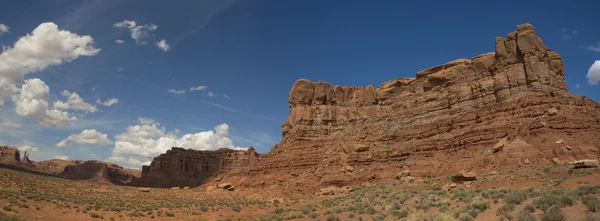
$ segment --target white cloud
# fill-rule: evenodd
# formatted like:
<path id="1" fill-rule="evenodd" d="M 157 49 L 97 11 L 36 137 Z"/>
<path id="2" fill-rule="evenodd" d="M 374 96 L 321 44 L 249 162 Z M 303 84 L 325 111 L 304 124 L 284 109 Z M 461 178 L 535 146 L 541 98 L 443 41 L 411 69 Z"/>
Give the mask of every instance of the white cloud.
<path id="1" fill-rule="evenodd" d="M 190 88 L 189 92 L 190 90 L 190 92 L 197 91 L 201 91 L 206 89 L 208 87 L 204 86 L 199 86 L 195 87 Z"/>
<path id="2" fill-rule="evenodd" d="M 580 84 L 578 84 L 577 83 L 576 88 L 579 88 L 580 86 Z"/>
<path id="3" fill-rule="evenodd" d="M 108 135 L 100 132 L 94 129 L 87 129 L 78 134 L 72 134 L 55 145 L 58 147 L 70 147 L 74 143 L 86 145 L 105 145 L 113 143 L 108 139 Z"/>
<path id="4" fill-rule="evenodd" d="M 104 106 L 113 106 L 111 105 L 115 104 L 119 102 L 119 99 L 115 98 L 110 98 L 112 99 L 106 99 L 108 100 L 104 101 L 103 102 L 99 99 L 96 100 L 96 103 Z"/>
<path id="5" fill-rule="evenodd" d="M 590 51 L 596 52 L 600 52 L 600 42 L 596 43 L 596 45 L 581 46 L 581 48 L 583 48 Z"/>
<path id="6" fill-rule="evenodd" d="M 19 96 L 12 96 L 16 106 L 15 111 L 19 116 L 28 117 L 41 124 L 50 127 L 61 127 L 66 126 L 77 120 L 77 118 L 66 112 L 55 109 L 49 110 L 49 106 L 48 102 L 49 98 L 49 88 L 42 80 L 35 78 L 26 80 L 22 86 L 21 91 Z"/>
<path id="7" fill-rule="evenodd" d="M 17 148 L 17 149 L 22 152 L 26 152 L 24 151 L 31 152 L 38 152 L 39 150 L 39 148 L 30 146 L 31 145 L 26 145 L 22 146 Z"/>
<path id="8" fill-rule="evenodd" d="M 156 45 L 157 47 L 165 52 L 167 52 L 170 48 L 170 47 L 167 43 L 165 39 L 162 39 L 162 40 L 156 43 Z"/>
<path id="9" fill-rule="evenodd" d="M 137 25 L 137 21 L 124 20 L 114 24 L 113 27 L 120 28 L 127 28 L 130 30 L 132 39 L 134 39 L 135 40 L 137 44 L 146 44 L 146 42 L 142 40 L 146 38 L 150 35 L 150 33 L 156 30 L 157 26 L 153 24 L 147 25 Z"/>
<path id="10" fill-rule="evenodd" d="M 213 97 L 218 96 L 214 93 L 209 91 L 207 94 L 209 97 Z"/>
<path id="11" fill-rule="evenodd" d="M 18 96 L 19 90 L 18 85 L 22 84 L 26 74 L 43 70 L 51 66 L 59 65 L 66 62 L 69 62 L 81 56 L 94 56 L 101 50 L 93 47 L 93 38 L 89 36 L 82 36 L 63 30 L 59 30 L 56 24 L 50 22 L 46 23 L 42 23 L 29 34 L 18 39 L 12 47 L 5 47 L 0 56 L 0 106 L 4 104 L 4 97 L 13 97 L 13 101 L 18 100 L 22 102 L 17 107 L 21 112 L 20 116 L 29 116 L 23 113 L 43 113 L 34 120 L 46 125 L 52 124 L 53 119 L 66 116 L 65 113 L 55 110 L 47 110 L 48 102 L 47 93 L 41 97 L 32 98 L 22 95 Z M 44 86 L 38 89 L 28 88 L 31 90 L 49 90 L 42 80 L 36 79 L 40 82 L 31 82 L 32 86 Z M 44 121 L 42 116 L 50 116 L 53 118 L 46 118 Z M 33 108 L 28 109 L 24 107 Z"/>
<path id="12" fill-rule="evenodd" d="M 160 125 L 160 123 L 156 123 L 153 119 L 149 118 L 144 118 L 140 117 L 139 119 L 138 117 L 139 124 L 155 124 Z"/>
<path id="13" fill-rule="evenodd" d="M 230 97 L 229 96 L 224 94 L 223 97 L 224 95 L 224 97 L 229 99 Z"/>
<path id="14" fill-rule="evenodd" d="M 21 124 L 7 121 L 0 119 L 0 126 L 8 127 L 19 128 L 22 126 Z"/>
<path id="15" fill-rule="evenodd" d="M 123 67 L 119 67 L 118 66 L 117 71 L 119 71 L 119 72 L 124 70 L 124 68 Z"/>
<path id="16" fill-rule="evenodd" d="M 17 84 L 22 82 L 25 74 L 40 71 L 50 66 L 59 65 L 65 62 L 69 62 L 81 56 L 95 56 L 101 49 L 93 48 L 93 38 L 89 36 L 82 36 L 63 30 L 59 30 L 56 24 L 50 22 L 41 24 L 29 34 L 22 37 L 13 44 L 15 45 L 4 50 L 0 56 L 0 85 Z"/>
<path id="17" fill-rule="evenodd" d="M 125 41 L 119 39 L 114 41 L 118 44 L 123 44 L 124 42 Z"/>
<path id="18" fill-rule="evenodd" d="M 0 35 L 5 34 L 3 33 L 8 33 L 10 29 L 10 27 L 3 24 L 0 24 Z"/>
<path id="19" fill-rule="evenodd" d="M 70 158 L 68 156 L 62 155 L 57 155 L 59 156 L 55 156 L 53 159 L 67 160 Z"/>
<path id="20" fill-rule="evenodd" d="M 181 90 L 169 89 L 168 91 L 169 93 L 178 94 L 182 94 L 186 93 L 186 90 Z"/>
<path id="21" fill-rule="evenodd" d="M 124 163 L 138 167 L 145 163 L 149 163 L 149 160 L 165 152 L 173 147 L 180 147 L 201 150 L 215 150 L 220 148 L 245 149 L 233 145 L 233 141 L 228 137 L 229 127 L 227 124 L 222 124 L 215 127 L 214 130 L 205 131 L 193 134 L 185 134 L 181 136 L 176 135 L 179 131 L 166 132 L 164 127 L 160 128 L 158 123 L 147 121 L 133 126 L 129 126 L 124 133 L 115 136 L 115 145 L 111 157 L 107 160 L 117 163 Z"/>
<path id="22" fill-rule="evenodd" d="M 588 82 L 592 85 L 597 85 L 600 80 L 600 60 L 596 60 L 589 69 L 587 74 Z"/>
<path id="23" fill-rule="evenodd" d="M 84 101 L 77 93 L 68 91 L 69 90 L 65 90 L 61 92 L 62 96 L 67 98 L 66 102 L 59 101 L 55 101 L 53 107 L 60 110 L 67 110 L 71 109 L 73 110 L 88 111 L 93 113 L 98 111 L 95 105 L 93 105 Z"/>

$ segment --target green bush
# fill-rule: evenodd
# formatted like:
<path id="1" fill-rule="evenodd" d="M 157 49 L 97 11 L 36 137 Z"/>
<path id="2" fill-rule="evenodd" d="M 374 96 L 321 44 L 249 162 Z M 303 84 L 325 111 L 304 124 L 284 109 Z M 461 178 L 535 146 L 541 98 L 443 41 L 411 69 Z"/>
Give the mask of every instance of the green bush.
<path id="1" fill-rule="evenodd" d="M 562 192 L 552 191 L 552 192 L 544 194 L 533 201 L 533 205 L 534 205 L 539 209 L 543 211 L 545 211 L 552 206 L 555 205 L 562 207 L 575 205 L 575 201 L 572 197 L 567 194 Z"/>
<path id="2" fill-rule="evenodd" d="M 325 218 L 327 219 L 325 220 L 330 221 L 339 221 L 339 218 L 336 216 L 332 214 L 331 214 Z"/>
<path id="3" fill-rule="evenodd" d="M 527 192 L 523 191 L 514 191 L 507 193 L 504 197 L 504 202 L 507 204 L 519 204 L 527 199 Z"/>
<path id="4" fill-rule="evenodd" d="M 498 216 L 503 217 L 509 220 L 511 220 L 513 219 L 512 212 L 515 208 L 515 204 L 506 204 L 497 209 L 496 216 Z"/>
<path id="5" fill-rule="evenodd" d="M 91 212 L 89 213 L 90 217 L 95 218 L 100 218 L 102 217 L 98 214 L 94 212 Z"/>
<path id="6" fill-rule="evenodd" d="M 530 212 L 527 210 L 522 210 L 517 216 L 517 221 L 537 221 L 537 219 L 534 214 Z"/>
<path id="7" fill-rule="evenodd" d="M 460 221 L 474 221 L 474 218 L 471 216 L 467 214 L 461 214 L 459 218 Z"/>
<path id="8" fill-rule="evenodd" d="M 565 215 L 561 212 L 560 207 L 561 206 L 554 205 L 546 211 L 541 215 L 541 221 L 565 221 L 566 219 Z"/>
<path id="9" fill-rule="evenodd" d="M 594 196 L 584 196 L 582 199 L 583 202 L 587 207 L 590 212 L 598 212 L 600 209 L 600 200 L 599 200 Z"/>
<path id="10" fill-rule="evenodd" d="M 479 209 L 480 211 L 484 211 L 488 209 L 490 207 L 490 203 L 489 200 L 479 196 L 472 198 L 469 204 L 469 208 L 474 209 Z"/>
<path id="11" fill-rule="evenodd" d="M 594 213 L 587 213 L 586 215 L 581 218 L 577 219 L 577 221 L 600 221 L 600 214 Z"/>

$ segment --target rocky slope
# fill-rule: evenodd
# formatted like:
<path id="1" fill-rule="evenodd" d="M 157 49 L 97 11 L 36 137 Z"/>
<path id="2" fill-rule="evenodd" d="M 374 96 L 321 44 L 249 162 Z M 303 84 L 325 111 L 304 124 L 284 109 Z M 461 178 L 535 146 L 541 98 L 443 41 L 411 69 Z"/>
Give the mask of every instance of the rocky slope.
<path id="1" fill-rule="evenodd" d="M 563 62 L 559 54 L 547 48 L 530 24 L 522 24 L 504 38 L 495 38 L 495 52 L 479 55 L 469 59 L 459 59 L 417 72 L 415 78 L 400 78 L 383 83 L 377 89 L 373 86 L 333 86 L 329 83 L 298 80 L 293 86 L 289 95 L 290 116 L 282 126 L 282 141 L 274 146 L 268 156 L 251 168 L 248 179 L 239 184 L 252 186 L 264 182 L 283 182 L 291 186 L 336 185 L 340 186 L 375 179 L 392 179 L 400 171 L 407 169 L 416 177 L 446 177 L 461 170 L 477 172 L 489 171 L 497 167 L 518 167 L 526 160 L 538 164 L 550 163 L 553 156 L 565 161 L 598 157 L 600 141 L 594 138 L 600 136 L 600 105 L 589 99 L 568 93 L 564 77 Z M 492 151 L 496 144 L 503 147 Z"/>
<path id="2" fill-rule="evenodd" d="M 55 175 L 59 175 L 62 174 L 66 167 L 69 166 L 79 165 L 85 162 L 86 161 L 80 160 L 68 160 L 54 159 L 50 159 L 52 160 L 40 161 L 34 163 L 34 164 L 39 171 L 46 173 Z"/>
<path id="3" fill-rule="evenodd" d="M 135 181 L 133 185 L 141 186 L 168 187 L 198 186 L 208 179 L 209 177 L 227 173 L 243 173 L 248 171 L 250 167 L 259 161 L 259 155 L 251 146 L 247 151 L 239 150 L 233 150 L 224 148 L 214 151 L 203 151 L 174 147 L 165 153 L 153 159 L 152 163 L 148 166 L 143 166 L 141 178 Z"/>

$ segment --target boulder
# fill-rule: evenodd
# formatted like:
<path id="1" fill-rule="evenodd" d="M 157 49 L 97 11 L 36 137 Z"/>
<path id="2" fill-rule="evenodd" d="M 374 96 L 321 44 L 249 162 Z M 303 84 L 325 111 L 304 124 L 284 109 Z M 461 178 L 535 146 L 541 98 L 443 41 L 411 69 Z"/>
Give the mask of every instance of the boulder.
<path id="1" fill-rule="evenodd" d="M 182 188 L 185 190 L 190 189 L 190 187 L 186 186 Z"/>
<path id="2" fill-rule="evenodd" d="M 527 159 L 525 159 L 524 162 L 524 164 L 530 164 L 530 161 Z"/>
<path id="3" fill-rule="evenodd" d="M 551 116 L 556 116 L 558 112 L 559 111 L 555 108 L 552 108 L 548 109 L 548 115 Z"/>
<path id="4" fill-rule="evenodd" d="M 573 162 L 574 168 L 592 168 L 599 167 L 600 165 L 599 161 L 598 160 L 594 160 L 584 159 L 585 160 L 581 160 L 575 161 Z"/>
<path id="5" fill-rule="evenodd" d="M 354 144 L 353 147 L 354 151 L 359 153 L 361 152 L 365 152 L 370 150 L 369 146 L 361 144 Z"/>
<path id="6" fill-rule="evenodd" d="M 171 190 L 178 190 L 182 188 L 179 187 L 172 187 Z"/>
<path id="7" fill-rule="evenodd" d="M 403 177 L 399 180 L 404 181 L 405 181 L 409 182 L 414 180 L 416 179 L 412 176 L 406 176 L 404 177 Z"/>
<path id="8" fill-rule="evenodd" d="M 321 188 L 320 190 L 320 194 L 323 195 L 334 195 L 347 194 L 353 192 L 353 188 L 349 186 L 340 187 L 334 186 L 328 186 L 330 187 Z"/>
<path id="9" fill-rule="evenodd" d="M 506 145 L 510 144 L 509 143 L 507 138 L 504 138 L 497 142 L 492 149 L 493 153 L 496 153 L 502 151 Z"/>
<path id="10" fill-rule="evenodd" d="M 559 164 L 559 165 L 564 163 L 559 159 L 557 158 L 553 158 L 552 161 L 554 164 Z"/>
<path id="11" fill-rule="evenodd" d="M 219 184 L 218 183 L 217 188 L 221 189 L 232 190 L 236 188 L 230 183 L 220 183 L 222 184 Z"/>
<path id="12" fill-rule="evenodd" d="M 399 173 L 395 176 L 395 179 L 399 180 L 403 180 L 401 179 L 408 176 L 410 176 L 410 171 L 408 170 L 404 170 L 406 171 L 403 171 Z"/>
<path id="13" fill-rule="evenodd" d="M 477 175 L 473 172 L 470 172 L 462 171 L 452 176 L 452 180 L 456 182 L 473 181 L 477 179 L 476 176 Z"/>
<path id="14" fill-rule="evenodd" d="M 150 192 L 150 188 L 138 188 L 137 191 L 140 192 Z"/>

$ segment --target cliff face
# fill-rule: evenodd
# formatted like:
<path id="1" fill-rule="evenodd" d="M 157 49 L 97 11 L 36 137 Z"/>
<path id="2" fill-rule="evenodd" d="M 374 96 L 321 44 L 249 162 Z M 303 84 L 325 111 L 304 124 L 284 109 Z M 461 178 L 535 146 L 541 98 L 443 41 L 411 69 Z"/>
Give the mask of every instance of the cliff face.
<path id="1" fill-rule="evenodd" d="M 130 183 L 137 178 L 122 167 L 118 165 L 100 161 L 92 160 L 81 163 L 76 163 L 66 166 L 63 171 L 60 175 L 67 178 L 71 179 L 80 180 L 87 180 L 103 182 L 109 182 L 115 184 L 124 185 Z"/>
<path id="2" fill-rule="evenodd" d="M 35 162 L 36 170 L 45 173 L 76 180 L 86 180 L 100 182 L 107 182 L 120 185 L 125 185 L 130 183 L 138 177 L 139 177 L 139 170 L 124 169 L 124 168 L 118 165 L 100 161 L 92 160 L 88 161 L 78 160 L 67 160 L 54 159 L 46 161 Z"/>
<path id="3" fill-rule="evenodd" d="M 247 171 L 253 165 L 258 162 L 259 156 L 252 147 L 245 151 L 224 148 L 214 151 L 203 151 L 173 147 L 165 153 L 153 159 L 152 163 L 148 166 L 143 166 L 142 173 L 142 177 L 134 183 L 134 185 L 143 186 L 163 187 L 186 186 L 196 186 L 200 185 L 207 179 L 212 176 L 223 173 L 241 173 Z"/>
<path id="4" fill-rule="evenodd" d="M 21 153 L 17 148 L 9 146 L 0 146 L 0 163 L 9 165 L 13 165 L 21 167 L 27 169 L 33 169 L 35 168 L 34 164 L 30 161 L 28 153 L 25 151 L 22 155 Z"/>
<path id="5" fill-rule="evenodd" d="M 600 142 L 590 138 L 600 136 L 600 106 L 591 100 L 568 93 L 564 77 L 563 63 L 559 54 L 547 48 L 530 24 L 522 24 L 504 38 L 495 38 L 495 52 L 479 55 L 469 59 L 459 59 L 417 72 L 415 78 L 401 78 L 382 83 L 377 89 L 371 85 L 366 87 L 350 86 L 342 87 L 323 82 L 312 82 L 302 79 L 294 84 L 289 95 L 290 114 L 287 120 L 282 126 L 282 141 L 274 146 L 268 156 L 251 169 L 250 174 L 255 177 L 247 181 L 250 186 L 266 178 L 280 176 L 301 183 L 323 185 L 361 182 L 370 179 L 389 179 L 401 169 L 409 169 L 417 176 L 442 176 L 459 170 L 485 169 L 496 163 L 507 166 L 514 166 L 525 158 L 542 161 L 557 156 L 566 160 L 588 157 L 596 159 Z M 505 151 L 490 155 L 488 151 L 502 138 L 519 143 L 512 151 Z M 544 140 L 560 139 L 567 141 L 575 149 L 571 151 Z"/>

